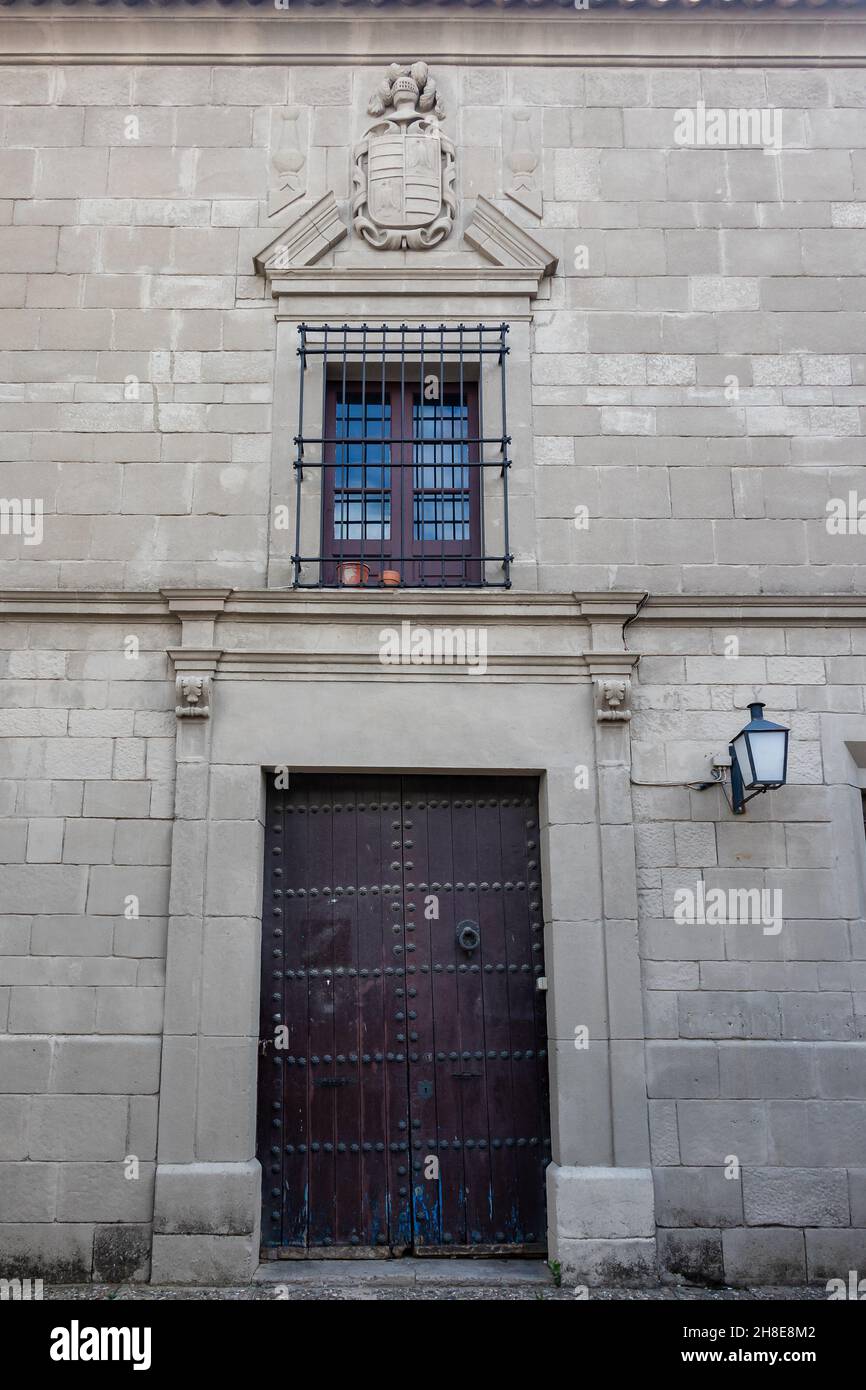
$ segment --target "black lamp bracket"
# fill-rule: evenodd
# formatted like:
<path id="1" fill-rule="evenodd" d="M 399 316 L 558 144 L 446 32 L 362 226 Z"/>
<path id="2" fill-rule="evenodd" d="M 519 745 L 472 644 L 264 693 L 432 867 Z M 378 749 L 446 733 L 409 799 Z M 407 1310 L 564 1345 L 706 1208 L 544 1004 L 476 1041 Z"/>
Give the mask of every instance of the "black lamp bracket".
<path id="1" fill-rule="evenodd" d="M 711 771 L 711 780 L 692 785 L 694 790 L 705 790 L 715 786 L 720 786 L 729 809 L 736 815 L 744 815 L 746 804 L 757 796 L 762 794 L 769 788 L 760 788 L 749 796 L 745 795 L 744 786 L 732 745 L 730 745 L 727 755 L 718 754 L 714 756 Z M 730 773 L 731 793 L 727 791 L 728 773 Z"/>

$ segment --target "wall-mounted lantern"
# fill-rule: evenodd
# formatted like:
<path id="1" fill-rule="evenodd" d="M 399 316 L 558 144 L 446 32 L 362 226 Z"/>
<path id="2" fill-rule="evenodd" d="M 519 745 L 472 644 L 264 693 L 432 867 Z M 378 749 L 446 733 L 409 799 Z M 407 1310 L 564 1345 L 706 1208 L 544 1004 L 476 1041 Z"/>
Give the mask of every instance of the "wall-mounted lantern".
<path id="1" fill-rule="evenodd" d="M 721 783 L 724 792 L 725 768 L 731 767 L 731 798 L 726 798 L 734 814 L 744 814 L 746 804 L 756 796 L 785 785 L 787 773 L 789 729 L 763 718 L 763 703 L 756 702 L 749 705 L 751 719 L 730 744 L 727 758 L 718 756 L 713 759 L 713 782 L 699 784 L 699 790 Z"/>

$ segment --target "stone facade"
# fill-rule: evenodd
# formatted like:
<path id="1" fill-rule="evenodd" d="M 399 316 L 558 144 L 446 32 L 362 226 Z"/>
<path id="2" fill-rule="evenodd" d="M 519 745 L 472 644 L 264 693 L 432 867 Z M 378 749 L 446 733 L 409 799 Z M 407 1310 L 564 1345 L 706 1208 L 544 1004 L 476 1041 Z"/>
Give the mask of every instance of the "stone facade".
<path id="1" fill-rule="evenodd" d="M 828 526 L 828 503 L 865 497 L 866 347 L 866 25 L 856 8 L 785 16 L 546 11 L 353 10 L 335 6 L 184 14 L 57 11 L 50 27 L 13 5 L 0 21 L 6 48 L 0 98 L 0 498 L 43 500 L 41 541 L 6 524 L 0 538 L 0 1246 L 0 1274 L 217 1283 L 252 1278 L 259 1254 L 255 1133 L 264 767 L 533 772 L 541 776 L 554 1154 L 549 1176 L 550 1254 L 576 1282 L 667 1278 L 729 1283 L 825 1281 L 866 1265 L 866 851 L 861 800 L 866 783 L 866 521 L 839 535 Z M 307 594 L 290 589 L 292 534 L 274 524 L 275 507 L 289 505 L 297 397 L 296 323 L 401 318 L 508 321 L 513 588 L 506 593 Z M 430 249 L 379 250 L 352 231 L 352 165 L 374 83 L 392 59 L 429 61 L 457 162 L 454 229 Z M 733 818 L 720 787 L 697 790 L 757 699 L 792 732 L 788 784 Z M 491 646 L 488 673 L 384 671 L 376 657 L 379 628 L 406 619 L 483 627 Z M 781 924 L 680 925 L 675 896 L 696 887 L 780 891 Z M 676 123 L 702 109 L 779 112 L 778 148 L 678 145 Z M 341 719 L 347 680 L 353 681 L 354 722 Z"/>

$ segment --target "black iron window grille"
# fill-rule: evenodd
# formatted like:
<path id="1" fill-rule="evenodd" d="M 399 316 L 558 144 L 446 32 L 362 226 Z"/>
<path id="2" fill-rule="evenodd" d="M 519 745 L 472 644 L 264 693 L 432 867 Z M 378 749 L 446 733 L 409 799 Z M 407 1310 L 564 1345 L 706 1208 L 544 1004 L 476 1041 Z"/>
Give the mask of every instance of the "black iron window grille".
<path id="1" fill-rule="evenodd" d="M 295 552 L 292 558 L 294 587 L 510 587 L 508 512 L 508 473 L 510 466 L 505 377 L 508 325 L 299 325 L 299 421 L 294 464 L 296 487 Z"/>

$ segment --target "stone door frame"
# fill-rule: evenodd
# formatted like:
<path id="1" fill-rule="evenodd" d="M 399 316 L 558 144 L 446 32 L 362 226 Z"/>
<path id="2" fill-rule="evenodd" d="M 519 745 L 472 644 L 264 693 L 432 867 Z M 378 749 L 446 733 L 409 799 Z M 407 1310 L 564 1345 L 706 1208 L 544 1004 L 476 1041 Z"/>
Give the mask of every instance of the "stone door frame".
<path id="1" fill-rule="evenodd" d="M 152 1277 L 155 1282 L 228 1283 L 249 1281 L 259 1262 L 260 1168 L 255 1156 L 265 769 L 286 764 L 287 735 L 313 706 L 317 717 L 297 734 L 305 756 L 290 759 L 296 770 L 494 773 L 539 775 L 547 972 L 553 1162 L 548 1170 L 549 1256 L 592 1277 L 595 1267 L 643 1278 L 655 1259 L 631 804 L 628 689 L 636 654 L 625 651 L 621 626 L 637 610 L 637 595 L 609 599 L 523 595 L 498 602 L 469 597 L 491 628 L 492 646 L 517 632 L 522 652 L 493 657 L 478 685 L 464 672 L 431 673 L 387 672 L 360 652 L 345 654 L 358 632 L 335 624 L 324 669 L 310 674 L 305 653 L 292 649 L 294 596 L 171 591 L 166 596 L 184 631 L 181 646 L 172 650 L 178 693 L 177 770 L 156 1186 Z M 391 700 L 390 685 L 401 684 L 401 710 L 445 709 L 446 746 L 434 755 L 420 730 L 417 761 L 389 728 L 359 756 L 348 724 L 340 742 L 328 723 L 331 710 L 343 708 L 347 665 L 355 661 L 352 707 Z M 252 651 L 238 647 L 237 618 L 261 622 L 266 615 L 289 640 Z M 482 706 L 491 751 L 474 754 L 464 726 L 477 729 Z M 589 1049 L 575 1049 L 575 1028 L 589 1027 Z M 574 785 L 577 765 L 587 767 L 588 788 Z"/>

